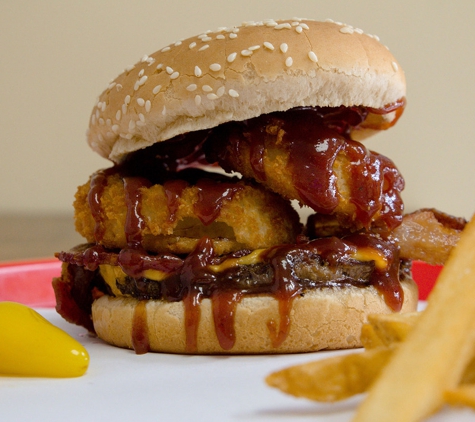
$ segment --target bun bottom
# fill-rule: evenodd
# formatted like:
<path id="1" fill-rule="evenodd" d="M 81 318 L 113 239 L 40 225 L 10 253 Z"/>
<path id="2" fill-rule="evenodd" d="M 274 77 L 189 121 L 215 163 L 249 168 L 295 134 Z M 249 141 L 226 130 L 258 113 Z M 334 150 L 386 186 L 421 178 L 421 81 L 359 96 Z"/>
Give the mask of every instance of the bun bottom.
<path id="1" fill-rule="evenodd" d="M 290 316 L 291 321 L 289 333 L 280 346 L 274 348 L 269 327 L 269 321 L 279 321 L 279 302 L 271 296 L 254 296 L 244 297 L 237 306 L 234 319 L 235 339 L 234 346 L 229 350 L 224 350 L 220 345 L 214 324 L 211 300 L 203 299 L 200 306 L 200 317 L 197 332 L 197 346 L 194 354 L 252 354 L 309 352 L 324 349 L 343 349 L 361 347 L 360 338 L 361 326 L 366 322 L 368 314 L 393 312 L 385 303 L 383 298 L 374 287 L 346 287 L 317 289 L 308 292 L 303 296 L 294 299 Z M 150 300 L 145 303 L 146 324 L 151 352 L 187 353 L 185 325 L 185 308 L 183 302 L 167 302 L 159 300 Z M 95 330 L 99 338 L 113 345 L 132 349 L 134 316 L 139 300 L 127 297 L 113 297 L 105 295 L 95 301 L 92 306 L 92 316 Z M 401 312 L 412 312 L 417 309 L 418 289 L 413 280 L 406 280 L 401 283 L 404 291 L 404 302 Z"/>

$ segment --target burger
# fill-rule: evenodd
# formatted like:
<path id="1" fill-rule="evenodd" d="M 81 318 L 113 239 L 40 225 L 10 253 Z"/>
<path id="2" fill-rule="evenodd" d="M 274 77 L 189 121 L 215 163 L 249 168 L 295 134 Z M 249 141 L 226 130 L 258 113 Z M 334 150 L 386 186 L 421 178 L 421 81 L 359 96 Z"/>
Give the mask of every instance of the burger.
<path id="1" fill-rule="evenodd" d="M 53 280 L 58 312 L 68 321 L 81 325 L 112 345 L 134 349 L 136 353 L 155 352 L 213 354 L 289 353 L 360 347 L 359 333 L 368 314 L 415 311 L 419 295 L 411 274 L 411 261 L 416 258 L 431 263 L 444 263 L 465 222 L 429 208 L 405 215 L 401 195 L 404 179 L 390 158 L 367 149 L 360 141 L 395 124 L 406 106 L 406 80 L 400 65 L 379 39 L 353 27 L 335 22 L 294 19 L 253 22 L 208 32 L 175 43 L 143 58 L 112 81 L 96 102 L 91 115 L 87 137 L 90 147 L 113 164 L 93 174 L 77 191 L 74 202 L 76 230 L 85 238 L 85 243 L 56 254 L 63 264 L 61 276 Z"/>

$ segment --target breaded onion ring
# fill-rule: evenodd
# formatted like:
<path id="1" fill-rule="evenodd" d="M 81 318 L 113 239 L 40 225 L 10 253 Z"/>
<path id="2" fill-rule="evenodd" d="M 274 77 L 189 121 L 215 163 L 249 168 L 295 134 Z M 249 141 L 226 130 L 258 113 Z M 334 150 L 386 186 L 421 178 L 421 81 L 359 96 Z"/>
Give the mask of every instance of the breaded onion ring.
<path id="1" fill-rule="evenodd" d="M 204 146 L 209 162 L 217 161 L 228 173 L 236 171 L 259 182 L 271 190 L 290 200 L 297 200 L 300 204 L 308 206 L 319 214 L 336 216 L 339 225 L 355 229 L 385 226 L 390 231 L 402 221 L 403 204 L 400 194 L 404 187 L 404 180 L 391 160 L 366 148 L 360 143 L 349 139 L 338 129 L 333 128 L 319 109 L 297 109 L 283 113 L 274 113 L 244 122 L 232 122 L 222 126 L 212 133 Z"/>
<path id="2" fill-rule="evenodd" d="M 216 181 L 210 174 L 209 178 L 198 180 L 194 186 L 184 181 L 177 180 L 158 184 L 140 186 L 137 190 L 139 210 L 144 223 L 140 235 L 141 246 L 152 252 L 191 253 L 200 238 L 207 236 L 213 239 L 217 253 L 222 254 L 242 249 L 266 248 L 277 244 L 294 242 L 301 229 L 298 215 L 289 202 L 262 187 L 228 178 L 226 182 Z M 132 181 L 117 174 L 103 176 L 100 200 L 100 222 L 94 214 L 94 208 L 91 202 L 92 180 L 79 187 L 74 201 L 76 230 L 91 243 L 98 243 L 108 248 L 126 248 L 130 242 L 126 234 L 128 206 L 126 185 Z M 98 224 L 101 230 L 98 236 Z"/>

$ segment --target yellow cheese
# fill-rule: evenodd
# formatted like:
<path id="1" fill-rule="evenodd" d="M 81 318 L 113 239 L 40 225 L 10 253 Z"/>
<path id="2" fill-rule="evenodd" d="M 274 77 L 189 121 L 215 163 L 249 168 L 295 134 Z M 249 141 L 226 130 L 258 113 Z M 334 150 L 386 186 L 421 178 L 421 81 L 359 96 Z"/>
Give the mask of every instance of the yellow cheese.
<path id="1" fill-rule="evenodd" d="M 383 253 L 375 249 L 367 247 L 359 247 L 355 253 L 352 256 L 353 259 L 364 262 L 370 261 L 374 261 L 377 269 L 383 270 L 387 268 L 388 264 L 387 260 Z"/>
<path id="2" fill-rule="evenodd" d="M 256 249 L 249 254 L 239 258 L 231 258 L 227 259 L 219 265 L 212 265 L 207 268 L 211 269 L 211 270 L 216 273 L 222 272 L 230 268 L 242 265 L 254 265 L 258 263 L 262 262 L 262 252 L 267 249 Z"/>

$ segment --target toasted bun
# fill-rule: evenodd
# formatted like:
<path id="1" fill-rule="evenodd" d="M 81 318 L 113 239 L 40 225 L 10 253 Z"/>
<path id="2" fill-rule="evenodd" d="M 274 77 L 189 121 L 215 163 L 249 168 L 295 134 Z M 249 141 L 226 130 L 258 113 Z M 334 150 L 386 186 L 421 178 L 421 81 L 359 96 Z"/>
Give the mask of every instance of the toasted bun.
<path id="1" fill-rule="evenodd" d="M 101 95 L 92 112 L 88 134 L 88 141 L 93 150 L 115 162 L 120 162 L 126 154 L 187 132 L 210 128 L 231 120 L 244 120 L 274 111 L 282 111 L 299 106 L 363 106 L 379 108 L 397 101 L 405 96 L 405 79 L 403 71 L 389 50 L 378 41 L 377 37 L 365 34 L 361 30 L 339 23 L 292 19 L 247 23 L 239 27 L 223 28 L 175 43 L 143 58 L 118 76 Z M 353 136 L 360 139 L 372 132 L 366 130 Z"/>
<path id="2" fill-rule="evenodd" d="M 351 287 L 315 290 L 295 299 L 292 307 L 290 332 L 285 341 L 277 348 L 273 347 L 270 332 L 268 327 L 269 321 L 279 321 L 278 301 L 270 296 L 244 297 L 237 306 L 234 323 L 236 338 L 234 346 L 231 350 L 222 350 L 217 337 L 213 319 L 211 301 L 205 298 L 201 303 L 200 310 L 201 314 L 198 330 L 198 350 L 194 353 L 207 354 L 231 353 L 238 354 L 309 352 L 324 349 L 338 349 L 360 347 L 360 330 L 368 315 L 374 313 L 392 313 L 380 295 L 373 287 L 367 288 Z M 187 353 L 185 333 L 184 306 L 183 302 L 167 302 L 156 300 L 151 300 L 146 303 L 147 324 L 151 351 L 174 353 Z M 132 348 L 132 328 L 135 310 L 139 301 L 132 298 L 115 298 L 105 295 L 95 301 L 92 307 L 92 316 L 95 330 L 98 336 L 110 344 L 126 348 Z M 418 293 L 416 284 L 411 280 L 402 282 L 405 301 L 401 312 L 413 312 L 417 309 Z"/>

